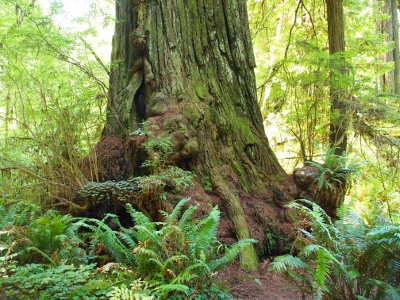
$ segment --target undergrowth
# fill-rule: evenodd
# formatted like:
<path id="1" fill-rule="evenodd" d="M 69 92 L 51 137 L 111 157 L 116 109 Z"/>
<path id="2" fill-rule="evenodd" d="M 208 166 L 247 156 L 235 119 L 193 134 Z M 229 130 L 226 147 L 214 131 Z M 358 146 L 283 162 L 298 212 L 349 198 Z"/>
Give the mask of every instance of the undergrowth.
<path id="1" fill-rule="evenodd" d="M 171 213 L 162 212 L 165 221 L 159 222 L 152 222 L 147 216 L 127 205 L 127 209 L 135 225 L 133 228 L 123 228 L 117 216 L 109 214 L 102 220 L 86 219 L 80 219 L 73 225 L 93 231 L 95 239 L 99 239 L 112 255 L 116 261 L 131 267 L 137 276 L 136 283 L 141 279 L 145 284 L 134 284 L 135 289 L 148 296 L 152 296 L 156 299 L 185 299 L 189 297 L 193 299 L 205 299 L 212 296 L 213 299 L 222 299 L 227 296 L 226 288 L 216 287 L 215 282 L 218 272 L 238 255 L 240 250 L 250 243 L 255 241 L 251 239 L 240 241 L 228 248 L 218 243 L 217 238 L 217 227 L 221 213 L 215 207 L 208 216 L 201 220 L 193 220 L 192 216 L 198 207 L 192 205 L 183 212 L 182 211 L 189 198 L 180 201 Z M 113 221 L 118 231 L 113 230 L 106 224 Z M 115 293 L 125 293 L 117 287 Z"/>
<path id="2" fill-rule="evenodd" d="M 299 200 L 287 206 L 301 211 L 305 216 L 304 220 L 300 221 L 295 244 L 296 249 L 301 249 L 296 256 L 286 255 L 275 258 L 271 265 L 270 269 L 283 274 L 303 291 L 303 300 L 308 295 L 312 295 L 313 299 L 351 300 L 378 299 L 400 299 L 400 225 L 390 223 L 389 221 L 370 227 L 353 211 L 343 208 L 340 212 L 341 219 L 334 225 L 329 217 L 318 205 L 307 200 Z"/>
<path id="3" fill-rule="evenodd" d="M 190 299 L 233 299 L 226 287 L 217 281 L 217 274 L 238 255 L 241 249 L 256 240 L 243 240 L 229 247 L 219 244 L 217 237 L 217 227 L 220 217 L 220 212 L 216 206 L 204 219 L 196 220 L 192 218 L 197 206 L 187 207 L 189 199 L 182 199 L 171 213 L 161 212 L 164 218 L 162 222 L 153 222 L 141 212 L 134 210 L 128 203 L 127 210 L 135 225 L 131 228 L 124 228 L 116 215 L 108 214 L 101 220 L 85 218 L 74 218 L 60 215 L 53 211 L 41 213 L 36 205 L 24 204 L 14 204 L 7 209 L 0 210 L 0 277 L 0 289 L 11 299 Z"/>

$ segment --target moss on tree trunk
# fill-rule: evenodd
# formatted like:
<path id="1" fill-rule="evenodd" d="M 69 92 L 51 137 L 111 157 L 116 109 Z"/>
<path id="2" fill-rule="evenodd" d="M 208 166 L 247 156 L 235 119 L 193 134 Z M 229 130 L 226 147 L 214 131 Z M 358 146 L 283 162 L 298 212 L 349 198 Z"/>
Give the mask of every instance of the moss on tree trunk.
<path id="1" fill-rule="evenodd" d="M 158 125 L 172 140 L 174 151 L 172 162 L 195 173 L 204 186 L 210 187 L 224 202 L 239 239 L 248 238 L 249 234 L 239 193 L 252 191 L 261 192 L 268 189 L 275 176 L 284 172 L 270 148 L 264 132 L 261 114 L 257 103 L 254 70 L 255 65 L 248 25 L 246 0 L 197 0 L 177 1 L 161 0 L 155 1 L 133 0 L 121 0 L 116 3 L 117 18 L 113 46 L 109 109 L 104 134 L 115 134 L 123 137 L 139 127 L 141 121 L 146 120 Z M 248 270 L 257 268 L 256 254 L 252 246 L 241 254 L 241 262 Z"/>

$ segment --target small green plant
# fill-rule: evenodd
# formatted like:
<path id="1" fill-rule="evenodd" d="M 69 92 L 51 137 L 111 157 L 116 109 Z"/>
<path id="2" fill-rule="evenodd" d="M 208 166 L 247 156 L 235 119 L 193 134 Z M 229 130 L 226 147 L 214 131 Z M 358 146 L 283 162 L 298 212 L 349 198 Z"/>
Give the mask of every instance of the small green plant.
<path id="1" fill-rule="evenodd" d="M 172 147 L 173 145 L 169 137 L 164 136 L 160 135 L 155 136 L 154 130 L 159 130 L 159 127 L 156 125 L 151 125 L 151 121 L 146 121 L 141 124 L 141 128 L 131 133 L 131 135 L 146 136 L 147 140 L 143 144 L 143 146 L 146 151 L 148 158 L 141 166 L 145 168 L 149 167 L 151 174 L 156 174 L 166 167 L 165 161 L 172 152 Z"/>
<path id="2" fill-rule="evenodd" d="M 347 300 L 364 299 L 384 299 L 388 297 L 399 300 L 400 272 L 400 228 L 399 224 L 381 224 L 373 228 L 368 227 L 355 212 L 343 208 L 340 213 L 342 218 L 335 226 L 329 217 L 318 205 L 307 200 L 300 200 L 287 206 L 298 209 L 308 217 L 299 223 L 298 233 L 295 244 L 297 249 L 301 249 L 297 256 L 287 255 L 275 258 L 270 267 L 273 271 L 285 274 L 287 278 L 299 286 L 304 293 L 303 298 L 307 295 L 311 295 L 316 299 L 343 299 Z"/>
<path id="3" fill-rule="evenodd" d="M 153 296 L 146 295 L 143 291 L 143 286 L 145 286 L 145 283 L 144 283 L 139 280 L 135 280 L 131 285 L 131 289 L 128 289 L 126 285 L 123 284 L 123 285 L 115 287 L 113 289 L 108 295 L 110 300 L 154 300 Z"/>

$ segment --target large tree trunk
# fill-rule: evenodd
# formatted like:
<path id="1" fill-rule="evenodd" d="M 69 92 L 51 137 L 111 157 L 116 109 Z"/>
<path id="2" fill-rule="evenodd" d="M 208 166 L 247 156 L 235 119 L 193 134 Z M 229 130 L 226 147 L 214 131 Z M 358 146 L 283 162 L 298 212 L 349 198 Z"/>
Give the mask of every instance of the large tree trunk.
<path id="1" fill-rule="evenodd" d="M 345 87 L 346 85 L 345 79 L 347 72 L 346 63 L 344 55 L 345 48 L 344 31 L 343 0 L 326 0 L 328 25 L 329 52 L 331 56 L 331 70 L 330 87 L 331 109 L 330 140 L 330 145 L 338 148 L 337 149 L 336 154 L 340 155 L 347 149 L 347 134 L 348 120 L 346 116 L 346 112 L 344 102 L 346 95 Z"/>
<path id="2" fill-rule="evenodd" d="M 244 192 L 263 192 L 270 188 L 284 172 L 270 148 L 264 131 L 261 114 L 257 103 L 254 70 L 255 65 L 249 31 L 245 0 L 193 0 L 183 1 L 155 0 L 119 0 L 116 5 L 116 24 L 113 45 L 109 109 L 104 134 L 130 137 L 129 133 L 139 128 L 142 121 L 149 120 L 167 133 L 174 144 L 173 163 L 196 174 L 199 181 L 205 186 L 212 186 L 212 191 L 224 201 L 229 215 L 239 239 L 248 238 L 249 233 L 239 195 Z M 240 255 L 242 266 L 253 270 L 257 265 L 257 258 L 253 246 Z"/>

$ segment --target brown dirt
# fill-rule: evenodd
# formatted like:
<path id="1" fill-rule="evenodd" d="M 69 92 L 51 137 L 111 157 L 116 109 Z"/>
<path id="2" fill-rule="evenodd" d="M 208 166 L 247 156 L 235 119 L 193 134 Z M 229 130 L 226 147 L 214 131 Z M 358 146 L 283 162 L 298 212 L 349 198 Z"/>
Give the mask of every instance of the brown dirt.
<path id="1" fill-rule="evenodd" d="M 234 264 L 230 265 L 219 274 L 219 279 L 227 285 L 235 299 L 252 300 L 297 300 L 302 299 L 301 293 L 281 276 L 272 272 L 267 270 L 268 267 L 263 264 L 260 264 L 260 269 L 255 272 L 246 272 L 241 269 L 237 262 Z"/>

